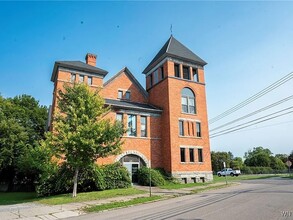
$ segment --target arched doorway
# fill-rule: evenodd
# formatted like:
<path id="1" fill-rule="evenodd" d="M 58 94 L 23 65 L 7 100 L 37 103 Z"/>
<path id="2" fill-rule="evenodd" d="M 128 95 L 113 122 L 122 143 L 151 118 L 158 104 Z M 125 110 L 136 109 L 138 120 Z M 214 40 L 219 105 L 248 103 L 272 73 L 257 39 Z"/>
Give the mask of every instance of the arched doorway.
<path id="1" fill-rule="evenodd" d="M 146 166 L 146 162 L 139 156 L 134 154 L 128 154 L 124 156 L 118 161 L 126 167 L 130 175 L 131 179 L 131 180 L 133 183 L 137 183 L 138 181 L 138 174 L 137 176 L 138 169 L 144 166 Z"/>

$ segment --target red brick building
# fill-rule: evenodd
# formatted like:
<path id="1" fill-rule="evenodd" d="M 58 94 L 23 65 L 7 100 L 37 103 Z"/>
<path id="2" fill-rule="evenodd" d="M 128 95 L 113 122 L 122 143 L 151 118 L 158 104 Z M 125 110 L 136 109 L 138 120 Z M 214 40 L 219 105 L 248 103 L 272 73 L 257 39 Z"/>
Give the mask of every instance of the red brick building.
<path id="1" fill-rule="evenodd" d="M 186 47 L 171 36 L 154 58 L 142 73 L 146 75 L 146 90 L 142 87 L 126 66 L 119 72 L 106 82 L 102 82 L 108 72 L 96 67 L 96 55 L 86 54 L 86 63 L 79 61 L 65 61 L 55 62 L 51 80 L 54 84 L 52 111 L 53 115 L 56 104 L 56 92 L 64 87 L 64 83 L 84 82 L 94 89 L 101 88 L 101 94 L 105 99 L 106 104 L 111 106 L 112 111 L 106 116 L 116 120 L 121 120 L 128 130 L 123 137 L 124 143 L 121 155 L 99 159 L 98 164 L 104 164 L 119 161 L 131 172 L 133 182 L 137 181 L 136 170 L 143 166 L 163 168 L 173 176 L 180 179 L 184 182 L 208 181 L 212 179 L 206 100 L 204 73 L 205 62 Z"/>

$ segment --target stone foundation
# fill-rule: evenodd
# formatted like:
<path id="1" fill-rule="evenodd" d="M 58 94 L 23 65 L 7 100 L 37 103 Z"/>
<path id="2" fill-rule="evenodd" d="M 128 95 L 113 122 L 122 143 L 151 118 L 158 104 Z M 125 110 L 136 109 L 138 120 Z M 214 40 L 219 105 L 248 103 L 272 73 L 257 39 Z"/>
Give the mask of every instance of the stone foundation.
<path id="1" fill-rule="evenodd" d="M 193 172 L 172 172 L 172 176 L 177 179 L 183 183 L 190 183 L 205 182 L 209 182 L 213 180 L 213 173 L 210 171 L 195 171 Z"/>

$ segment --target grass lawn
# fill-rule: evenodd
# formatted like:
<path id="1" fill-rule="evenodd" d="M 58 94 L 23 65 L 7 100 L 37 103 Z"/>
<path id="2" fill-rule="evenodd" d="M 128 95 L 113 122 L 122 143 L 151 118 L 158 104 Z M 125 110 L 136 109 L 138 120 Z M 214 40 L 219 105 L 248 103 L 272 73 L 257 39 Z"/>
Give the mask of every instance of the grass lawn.
<path id="1" fill-rule="evenodd" d="M 110 209 L 122 207 L 125 207 L 138 204 L 144 203 L 161 199 L 163 197 L 159 196 L 153 196 L 151 197 L 141 197 L 132 199 L 128 201 L 115 202 L 106 204 L 99 205 L 93 206 L 88 207 L 84 209 L 84 211 L 89 212 L 97 212 Z"/>
<path id="2" fill-rule="evenodd" d="M 207 183 L 191 183 L 183 184 L 167 183 L 166 185 L 160 186 L 159 187 L 163 189 L 170 189 L 168 190 L 177 189 L 186 188 L 200 186 L 205 186 L 213 183 L 214 182 L 211 182 Z"/>
<path id="3" fill-rule="evenodd" d="M 0 192 L 0 205 L 4 205 L 15 204 L 27 202 L 35 201 L 37 197 L 37 194 L 34 192 Z"/>
<path id="4" fill-rule="evenodd" d="M 38 198 L 36 193 L 32 192 L 16 192 L 0 193 L 0 205 L 17 204 L 27 202 L 38 202 L 44 204 L 52 205 L 65 204 L 75 202 L 80 202 L 110 198 L 121 196 L 125 196 L 130 195 L 147 193 L 143 191 L 133 188 L 127 188 L 125 189 L 117 189 L 100 191 L 80 193 L 77 194 L 77 197 L 73 198 L 72 199 L 71 194 L 64 194 L 46 197 L 44 197 Z"/>
<path id="5" fill-rule="evenodd" d="M 241 180 L 248 180 L 261 179 L 265 179 L 275 177 L 279 177 L 283 175 L 281 174 L 258 174 L 254 175 L 241 175 L 237 177 L 236 176 L 230 177 L 232 176 L 227 176 L 227 181 L 231 181 L 233 182 Z M 219 177 L 216 175 L 214 175 L 213 178 L 214 178 L 213 182 L 226 182 L 225 177 Z"/>
<path id="6" fill-rule="evenodd" d="M 293 179 L 293 174 L 287 175 L 289 174 L 282 176 L 282 178 L 286 178 Z"/>
<path id="7" fill-rule="evenodd" d="M 39 198 L 38 201 L 39 203 L 51 205 L 65 204 L 75 202 L 82 202 L 87 201 L 98 200 L 107 198 L 111 198 L 120 196 L 124 196 L 138 194 L 142 194 L 147 192 L 143 191 L 133 188 L 126 188 L 124 189 L 118 189 L 99 191 L 91 192 L 79 193 L 78 192 L 77 197 L 73 198 L 72 199 L 71 194 L 65 194 L 47 197 L 43 198 Z"/>
<path id="8" fill-rule="evenodd" d="M 217 189 L 225 188 L 230 186 L 234 184 L 232 183 L 227 183 L 229 184 L 222 183 L 224 184 L 216 185 L 211 185 L 204 188 L 202 188 L 196 189 L 191 191 L 194 193 L 200 193 L 200 192 L 212 190 Z"/>
<path id="9" fill-rule="evenodd" d="M 160 188 L 165 189 L 170 189 L 168 190 L 176 189 L 187 188 L 201 186 L 207 186 L 211 184 L 221 182 L 225 182 L 226 180 L 226 178 L 222 176 L 223 177 L 219 177 L 216 175 L 213 176 L 213 180 L 212 182 L 202 183 L 197 183 L 177 184 L 171 183 L 161 186 L 160 187 Z M 264 179 L 273 177 L 282 176 L 280 175 L 263 175 L 259 174 L 261 175 L 241 175 L 237 177 L 236 176 L 232 177 L 231 176 L 227 176 L 227 181 L 230 182 L 236 182 L 242 180 L 243 180 Z"/>

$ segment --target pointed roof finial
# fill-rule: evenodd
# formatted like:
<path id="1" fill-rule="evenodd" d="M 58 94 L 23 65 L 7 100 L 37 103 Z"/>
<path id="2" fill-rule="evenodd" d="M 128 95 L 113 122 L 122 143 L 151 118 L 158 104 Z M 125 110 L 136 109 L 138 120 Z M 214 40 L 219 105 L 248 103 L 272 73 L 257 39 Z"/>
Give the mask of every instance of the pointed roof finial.
<path id="1" fill-rule="evenodd" d="M 172 23 L 170 27 L 171 37 L 173 33 L 172 32 Z"/>

